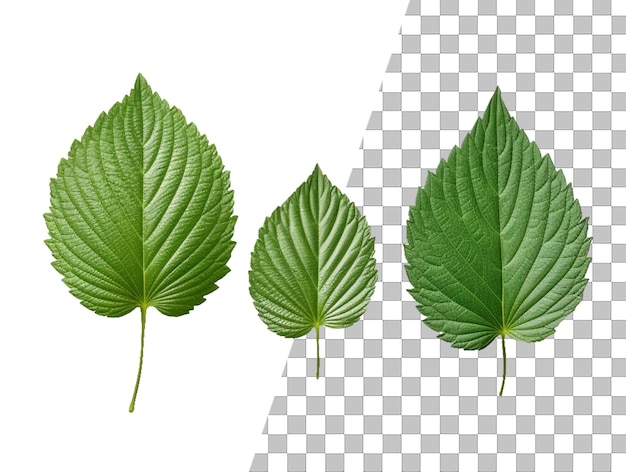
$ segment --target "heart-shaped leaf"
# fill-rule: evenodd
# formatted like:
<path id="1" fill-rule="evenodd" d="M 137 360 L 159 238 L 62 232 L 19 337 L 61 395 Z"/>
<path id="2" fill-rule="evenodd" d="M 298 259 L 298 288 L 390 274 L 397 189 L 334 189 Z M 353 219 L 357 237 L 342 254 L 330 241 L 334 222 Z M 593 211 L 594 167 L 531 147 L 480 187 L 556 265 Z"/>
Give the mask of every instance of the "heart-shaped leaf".
<path id="1" fill-rule="evenodd" d="M 273 332 L 288 338 L 298 338 L 315 328 L 317 349 L 317 364 L 316 377 L 319 377 L 320 358 L 319 353 L 319 330 L 322 325 L 331 328 L 344 328 L 352 325 L 363 315 L 374 291 L 377 275 L 374 256 L 374 242 L 367 222 L 355 206 L 316 166 L 311 176 L 279 207 L 264 221 L 252 254 L 249 276 L 251 296 L 260 317 Z"/>
<path id="2" fill-rule="evenodd" d="M 556 171 L 549 156 L 542 157 L 537 145 L 529 140 L 506 109 L 497 88 L 483 116 L 478 120 L 459 148 L 452 149 L 447 161 L 442 160 L 434 174 L 430 173 L 424 187 L 418 190 L 415 206 L 410 208 L 407 226 L 406 271 L 413 289 L 409 291 L 417 302 L 425 323 L 454 347 L 466 349 L 483 349 L 499 336 L 502 340 L 504 367 L 501 396 L 506 375 L 505 336 L 527 342 L 541 341 L 553 333 L 555 328 L 579 303 L 587 281 L 584 277 L 590 260 L 587 218 L 582 218 L 581 208 L 562 172 Z"/>
<path id="3" fill-rule="evenodd" d="M 147 308 L 152 306 L 164 314 L 174 316 L 183 315 L 202 302 L 207 294 L 217 289 L 216 282 L 230 270 L 226 265 L 234 246 L 232 238 L 236 218 L 233 214 L 233 193 L 229 188 L 229 177 L 216 150 L 193 124 L 188 124 L 182 113 L 152 92 L 145 79 L 139 75 L 130 94 L 99 117 L 93 127 L 88 127 L 80 141 L 75 141 L 67 158 L 60 161 L 57 177 L 50 181 L 51 207 L 45 218 L 50 236 L 46 242 L 55 258 L 53 265 L 63 276 L 63 280 L 83 305 L 101 315 L 120 317 L 140 307 L 142 331 L 139 370 L 130 408 L 133 412 L 141 374 Z"/>

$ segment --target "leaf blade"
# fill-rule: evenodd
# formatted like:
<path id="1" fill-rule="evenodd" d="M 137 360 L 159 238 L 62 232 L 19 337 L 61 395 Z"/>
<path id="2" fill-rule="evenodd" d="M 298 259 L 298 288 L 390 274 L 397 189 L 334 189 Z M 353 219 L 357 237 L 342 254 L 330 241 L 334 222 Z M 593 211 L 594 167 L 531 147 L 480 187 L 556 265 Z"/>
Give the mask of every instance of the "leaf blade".
<path id="1" fill-rule="evenodd" d="M 425 323 L 456 348 L 483 349 L 498 336 L 508 336 L 522 341 L 535 342 L 546 338 L 580 301 L 587 281 L 584 277 L 590 260 L 587 255 L 591 239 L 587 237 L 587 221 L 561 171 L 556 171 L 549 156 L 542 156 L 536 144 L 530 141 L 508 112 L 497 88 L 485 112 L 459 147 L 453 148 L 447 161 L 441 161 L 435 173 L 429 174 L 425 186 L 418 190 L 415 205 L 410 208 L 405 249 L 407 275 L 413 287 L 409 292 L 417 302 Z"/>
<path id="2" fill-rule="evenodd" d="M 51 181 L 51 212 L 45 216 L 52 237 L 47 242 L 56 258 L 56 264 L 71 287 L 79 285 L 77 273 L 82 273 L 85 286 L 96 281 L 96 272 L 110 291 L 139 307 L 143 302 L 169 315 L 182 315 L 203 301 L 204 296 L 217 288 L 215 282 L 225 275 L 225 265 L 235 244 L 231 240 L 234 228 L 233 194 L 229 187 L 229 177 L 214 146 L 192 124 L 188 124 L 180 111 L 171 107 L 152 90 L 140 74 L 131 93 L 99 118 L 72 147 L 67 159 L 62 159 L 56 178 Z M 181 308 L 168 309 L 176 295 L 188 293 Z M 130 306 L 120 307 L 117 311 L 100 313 L 120 317 Z M 80 245 L 73 257 L 70 245 Z M 91 269 L 93 275 L 90 280 L 87 274 Z"/>
<path id="3" fill-rule="evenodd" d="M 234 246 L 232 239 L 236 218 L 233 214 L 233 193 L 230 187 L 230 178 L 215 147 L 181 113 L 153 91 L 140 73 L 130 93 L 100 116 L 72 146 L 67 158 L 61 159 L 56 176 L 50 183 L 51 203 L 49 212 L 44 215 L 50 237 L 46 242 L 54 257 L 53 266 L 63 277 L 64 282 L 83 305 L 101 315 L 113 317 L 123 316 L 137 308 L 141 308 L 142 324 L 141 360 L 143 355 L 143 333 L 146 309 L 151 305 L 165 315 L 178 316 L 185 314 L 204 301 L 206 295 L 217 288 L 216 283 L 229 271 L 227 264 Z"/>
<path id="4" fill-rule="evenodd" d="M 251 258 L 251 268 L 249 273 L 250 293 L 259 316 L 270 330 L 282 336 L 293 338 L 302 336 L 315 329 L 318 337 L 319 327 L 344 328 L 353 324 L 362 316 L 373 293 L 377 276 L 374 255 L 374 240 L 365 219 L 345 195 L 340 192 L 316 166 L 310 177 L 280 206 L 267 218 L 260 230 Z"/>

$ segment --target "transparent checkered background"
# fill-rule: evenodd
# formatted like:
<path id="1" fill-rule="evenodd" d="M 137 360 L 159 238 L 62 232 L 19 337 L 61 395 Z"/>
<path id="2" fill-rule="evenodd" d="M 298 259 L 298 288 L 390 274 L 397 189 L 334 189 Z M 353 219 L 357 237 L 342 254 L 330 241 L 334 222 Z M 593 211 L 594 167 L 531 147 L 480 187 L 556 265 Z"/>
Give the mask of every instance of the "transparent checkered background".
<path id="1" fill-rule="evenodd" d="M 363 141 L 363 164 L 352 172 L 346 193 L 361 206 L 375 235 L 380 284 L 363 320 L 347 330 L 322 330 L 322 376 L 315 380 L 315 337 L 295 340 L 284 372 L 282 390 L 277 393 L 263 431 L 268 447 L 255 455 L 250 472 L 307 471 L 416 471 L 469 472 L 522 471 L 597 472 L 626 470 L 626 142 L 626 1 L 520 0 L 412 0 L 403 22 L 396 52 L 392 54 L 381 86 L 381 109 L 372 112 Z M 420 321 L 403 268 L 404 223 L 418 187 L 452 147 L 460 142 L 487 104 L 497 84 L 506 104 L 519 123 L 564 172 L 591 223 L 593 260 L 583 302 L 558 326 L 555 336 L 534 345 L 507 340 L 508 374 L 503 398 L 497 396 L 502 370 L 500 347 L 495 343 L 480 352 L 453 349 Z"/>

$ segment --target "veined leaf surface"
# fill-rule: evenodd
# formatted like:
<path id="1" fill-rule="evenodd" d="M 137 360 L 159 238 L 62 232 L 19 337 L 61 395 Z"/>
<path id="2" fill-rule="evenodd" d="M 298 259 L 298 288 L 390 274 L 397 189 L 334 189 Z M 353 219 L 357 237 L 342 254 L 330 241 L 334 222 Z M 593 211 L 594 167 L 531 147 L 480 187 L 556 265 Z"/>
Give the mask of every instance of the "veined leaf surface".
<path id="1" fill-rule="evenodd" d="M 298 338 L 315 328 L 317 348 L 317 377 L 319 377 L 320 358 L 319 353 L 319 327 L 324 326 L 331 328 L 345 328 L 355 323 L 364 313 L 374 290 L 377 277 L 374 255 L 374 239 L 365 218 L 350 200 L 333 185 L 317 165 L 311 176 L 280 206 L 267 218 L 260 230 L 251 259 L 251 269 L 249 273 L 250 292 L 259 315 L 271 331 L 288 338 Z"/>
<path id="2" fill-rule="evenodd" d="M 133 412 L 142 367 L 146 311 L 151 305 L 165 315 L 178 316 L 187 313 L 217 287 L 216 282 L 230 270 L 226 265 L 234 246 L 232 238 L 236 218 L 233 214 L 233 193 L 230 189 L 229 177 L 214 146 L 192 124 L 188 124 L 181 112 L 153 93 L 143 76 L 139 75 L 129 96 L 114 105 L 108 113 L 102 113 L 92 127 L 87 128 L 81 140 L 74 142 L 67 158 L 60 161 L 57 176 L 50 182 L 51 200 L 50 213 L 44 215 L 50 236 L 46 242 L 56 260 L 52 264 L 63 276 L 63 280 L 82 304 L 100 315 L 118 318 L 140 307 L 142 329 L 139 372 L 130 408 Z"/>
<path id="3" fill-rule="evenodd" d="M 585 275 L 590 260 L 587 218 L 582 218 L 581 208 L 562 172 L 556 171 L 549 156 L 542 157 L 537 145 L 529 140 L 506 109 L 497 88 L 483 116 L 479 119 L 460 147 L 454 147 L 447 161 L 442 160 L 435 173 L 430 173 L 424 187 L 418 190 L 415 205 L 410 208 L 407 226 L 406 271 L 413 288 L 409 292 L 417 302 L 425 323 L 456 348 L 483 349 L 499 336 L 502 340 L 504 366 L 501 396 L 506 375 L 505 336 L 527 342 L 541 341 L 553 333 L 556 326 L 580 303 L 586 282 Z"/>

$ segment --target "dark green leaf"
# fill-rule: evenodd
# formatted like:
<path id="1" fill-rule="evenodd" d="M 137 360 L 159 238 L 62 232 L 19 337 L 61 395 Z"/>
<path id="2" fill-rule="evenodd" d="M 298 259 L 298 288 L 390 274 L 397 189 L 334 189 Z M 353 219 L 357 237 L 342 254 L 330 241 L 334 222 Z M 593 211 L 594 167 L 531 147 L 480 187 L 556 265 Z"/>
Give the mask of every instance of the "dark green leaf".
<path id="1" fill-rule="evenodd" d="M 552 334 L 560 321 L 573 311 L 580 300 L 587 281 L 584 277 L 590 260 L 587 218 L 582 218 L 581 208 L 562 172 L 556 171 L 549 156 L 542 157 L 536 144 L 530 141 L 508 112 L 497 89 L 486 110 L 460 146 L 452 150 L 447 161 L 441 161 L 435 173 L 429 174 L 425 186 L 418 191 L 415 206 L 410 208 L 407 226 L 406 271 L 413 288 L 410 292 L 417 302 L 426 324 L 454 347 L 466 349 L 483 349 L 500 335 L 503 347 L 505 335 L 524 342 L 540 341 Z M 502 389 L 507 371 L 505 356 Z"/>

